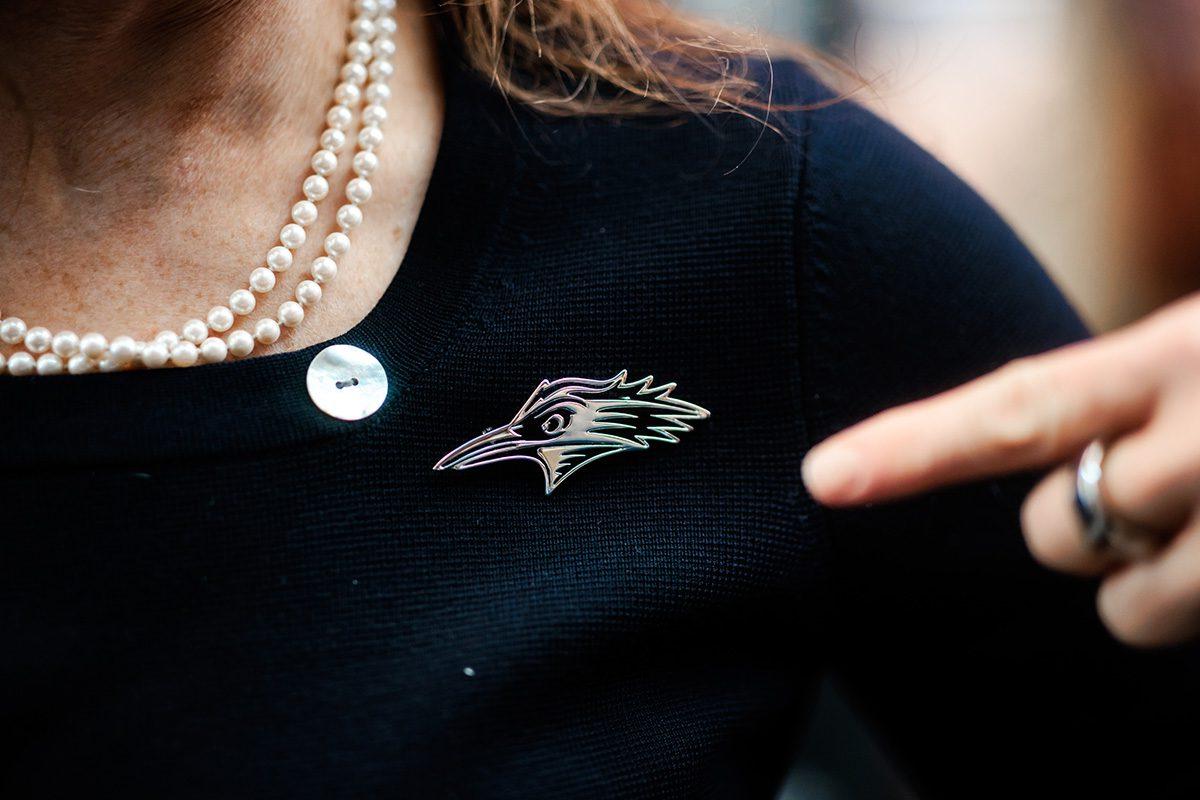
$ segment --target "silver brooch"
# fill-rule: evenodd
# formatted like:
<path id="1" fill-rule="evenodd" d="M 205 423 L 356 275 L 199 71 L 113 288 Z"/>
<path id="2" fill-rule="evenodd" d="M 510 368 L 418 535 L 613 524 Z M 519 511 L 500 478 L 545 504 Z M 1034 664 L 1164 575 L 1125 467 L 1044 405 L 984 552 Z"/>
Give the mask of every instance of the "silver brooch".
<path id="1" fill-rule="evenodd" d="M 435 464 L 434 470 L 465 469 L 506 461 L 521 459 L 533 461 L 542 468 L 547 496 L 577 470 L 601 458 L 625 452 L 647 450 L 652 442 L 677 443 L 678 434 L 693 430 L 687 421 L 709 418 L 709 411 L 697 405 L 671 396 L 675 383 L 652 386 L 652 375 L 630 382 L 625 370 L 606 380 L 565 378 L 553 381 L 543 380 L 508 424 L 488 431 L 450 451 Z"/>

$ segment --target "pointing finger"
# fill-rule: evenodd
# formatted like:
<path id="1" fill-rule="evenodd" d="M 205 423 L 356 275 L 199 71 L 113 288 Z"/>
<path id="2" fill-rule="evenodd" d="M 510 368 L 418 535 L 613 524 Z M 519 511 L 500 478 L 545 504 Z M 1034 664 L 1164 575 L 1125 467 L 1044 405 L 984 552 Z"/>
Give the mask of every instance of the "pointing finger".
<path id="1" fill-rule="evenodd" d="M 1133 426 L 1144 418 L 1153 400 L 1155 382 L 1138 335 L 1132 331 L 1031 358 L 1021 359 L 982 378 L 935 397 L 890 410 L 834 436 L 812 450 L 804 464 L 804 482 L 817 500 L 835 506 L 880 501 L 991 475 L 1044 466 L 1072 458 L 1090 439 Z"/>

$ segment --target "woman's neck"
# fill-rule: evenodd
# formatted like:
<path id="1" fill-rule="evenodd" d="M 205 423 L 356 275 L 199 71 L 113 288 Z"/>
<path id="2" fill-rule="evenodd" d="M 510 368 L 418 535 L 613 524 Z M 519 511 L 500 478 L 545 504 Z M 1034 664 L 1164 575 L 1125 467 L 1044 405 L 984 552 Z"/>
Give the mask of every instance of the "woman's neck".
<path id="1" fill-rule="evenodd" d="M 0 297 L 3 315 L 19 314 L 30 323 L 146 336 L 148 326 L 177 326 L 227 298 L 271 245 L 305 177 L 344 54 L 352 1 L 266 0 L 16 0 L 0 5 Z M 393 118 L 402 108 L 406 126 L 390 125 L 373 205 L 405 218 L 415 186 L 424 189 L 440 129 L 441 97 L 430 25 L 419 0 L 401 0 L 397 12 Z M 326 221 L 338 204 L 348 152 L 330 182 L 334 190 L 321 211 Z M 407 239 L 388 228 L 388 242 Z M 112 308 L 121 296 L 134 301 Z"/>
<path id="2" fill-rule="evenodd" d="M 312 129 L 313 117 L 300 111 L 316 109 L 325 103 L 343 41 L 349 3 L 296 0 L 66 0 L 54 3 L 19 0 L 0 6 L 0 103 L 5 106 L 0 129 L 0 151 L 5 163 L 29 168 L 5 169 L 0 195 L 12 203 L 16 180 L 42 195 L 21 197 L 22 202 L 45 200 L 46 191 L 76 200 L 79 193 L 95 195 L 87 205 L 133 200 L 129 193 L 108 190 L 173 182 L 207 160 L 207 168 L 220 168 L 209 157 L 262 159 L 274 143 Z"/>

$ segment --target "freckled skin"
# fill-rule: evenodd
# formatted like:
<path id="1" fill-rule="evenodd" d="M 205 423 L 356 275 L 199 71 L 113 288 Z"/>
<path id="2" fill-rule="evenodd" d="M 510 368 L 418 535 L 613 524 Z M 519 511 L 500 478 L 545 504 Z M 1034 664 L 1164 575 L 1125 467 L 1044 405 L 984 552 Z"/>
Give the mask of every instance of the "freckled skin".
<path id="1" fill-rule="evenodd" d="M 289 218 L 320 134 L 343 53 L 350 2 L 308 3 L 301 0 L 180 0 L 148 4 L 131 0 L 63 0 L 49 3 L 20 0 L 0 6 L 0 312 L 48 327 L 146 338 L 205 314 L 245 283 Z M 325 296 L 300 327 L 255 355 L 302 347 L 337 335 L 365 317 L 389 284 L 408 245 L 434 164 L 442 121 L 442 98 L 431 29 L 417 0 L 402 0 L 397 10 L 396 67 L 389 109 L 404 122 L 389 124 L 363 225 L 350 234 L 354 245 Z M 248 328 L 289 299 L 330 231 L 351 170 L 352 130 L 317 220 L 291 268 L 242 325 Z"/>

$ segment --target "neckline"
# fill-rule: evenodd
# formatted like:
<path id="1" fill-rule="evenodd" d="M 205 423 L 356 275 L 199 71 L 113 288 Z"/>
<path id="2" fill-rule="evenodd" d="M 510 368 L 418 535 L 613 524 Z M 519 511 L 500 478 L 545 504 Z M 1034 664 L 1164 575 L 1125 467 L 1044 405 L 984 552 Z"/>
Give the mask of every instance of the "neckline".
<path id="1" fill-rule="evenodd" d="M 445 118 L 433 171 L 408 249 L 394 277 L 375 306 L 346 333 L 302 349 L 186 369 L 149 370 L 72 376 L 32 376 L 0 379 L 0 401 L 9 419 L 24 423 L 0 436 L 0 465 L 51 462 L 121 462 L 227 453 L 283 446 L 317 438 L 343 435 L 384 419 L 455 334 L 479 290 L 480 274 L 491 262 L 495 232 L 522 165 L 508 130 L 515 122 L 511 107 L 451 51 L 442 49 Z M 307 366 L 316 354 L 332 344 L 352 344 L 371 352 L 381 361 L 389 377 L 389 396 L 381 412 L 361 422 L 349 423 L 326 416 L 313 405 L 304 386 Z"/>

